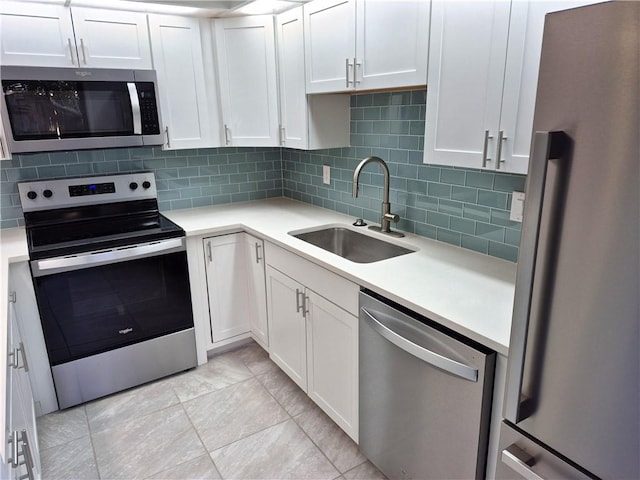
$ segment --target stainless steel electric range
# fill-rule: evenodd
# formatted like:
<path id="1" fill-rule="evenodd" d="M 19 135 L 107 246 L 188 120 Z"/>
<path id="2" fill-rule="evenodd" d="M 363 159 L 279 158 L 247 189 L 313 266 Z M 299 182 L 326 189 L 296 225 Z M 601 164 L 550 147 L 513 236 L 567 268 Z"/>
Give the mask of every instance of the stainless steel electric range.
<path id="1" fill-rule="evenodd" d="M 154 173 L 146 172 L 92 177 L 37 181 L 18 184 L 24 214 L 32 274 L 44 337 L 60 409 L 65 408 L 196 366 L 196 350 L 184 231 L 159 213 Z"/>

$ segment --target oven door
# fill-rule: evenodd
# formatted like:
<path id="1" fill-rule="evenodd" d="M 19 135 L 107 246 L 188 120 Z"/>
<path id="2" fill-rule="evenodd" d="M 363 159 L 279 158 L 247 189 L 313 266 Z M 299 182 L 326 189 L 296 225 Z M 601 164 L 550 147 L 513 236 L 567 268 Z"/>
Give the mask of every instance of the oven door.
<path id="1" fill-rule="evenodd" d="M 184 238 L 175 238 L 104 251 L 32 261 L 31 266 L 46 346 L 52 367 L 119 348 L 193 328 L 193 320 L 185 243 Z"/>

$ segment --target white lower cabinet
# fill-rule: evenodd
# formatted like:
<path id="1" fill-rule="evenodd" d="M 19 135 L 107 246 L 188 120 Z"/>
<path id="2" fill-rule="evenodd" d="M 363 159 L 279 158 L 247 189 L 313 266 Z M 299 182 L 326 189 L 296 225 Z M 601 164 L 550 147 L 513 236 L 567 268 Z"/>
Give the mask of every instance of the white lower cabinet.
<path id="1" fill-rule="evenodd" d="M 222 235 L 191 237 L 187 239 L 187 250 L 196 336 L 196 345 L 199 364 L 206 363 L 208 351 L 252 337 L 265 348 L 268 348 L 268 335 L 263 245 L 262 240 L 242 232 Z"/>
<path id="2" fill-rule="evenodd" d="M 29 377 L 29 370 L 26 351 L 18 325 L 17 300 L 17 295 L 14 290 L 10 295 L 8 319 L 6 387 L 6 413 L 4 433 L 4 452 L 2 470 L 3 477 L 13 480 L 26 479 L 32 480 L 40 478 L 41 474 L 39 451 L 36 426 L 34 403 Z"/>
<path id="3" fill-rule="evenodd" d="M 269 348 L 271 359 L 301 387 L 351 438 L 358 442 L 358 329 L 357 306 L 359 286 L 318 266 L 267 242 L 266 247 L 267 269 L 267 297 L 270 343 Z"/>
<path id="4" fill-rule="evenodd" d="M 265 267 L 264 244 L 262 240 L 244 232 L 245 263 L 247 270 L 247 294 L 246 298 L 249 314 L 249 320 L 251 332 L 255 340 L 268 350 L 269 342 L 267 312 L 265 275 Z"/>

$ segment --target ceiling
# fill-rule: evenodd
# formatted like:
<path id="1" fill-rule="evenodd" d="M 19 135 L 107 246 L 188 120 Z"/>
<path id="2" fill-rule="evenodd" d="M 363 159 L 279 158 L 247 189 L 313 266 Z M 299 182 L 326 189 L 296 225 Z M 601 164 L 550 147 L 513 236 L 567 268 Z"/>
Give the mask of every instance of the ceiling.
<path id="1" fill-rule="evenodd" d="M 169 11 L 175 8 L 175 13 L 185 12 L 191 10 L 190 14 L 206 17 L 222 17 L 248 15 L 263 14 L 277 14 L 303 4 L 310 0 L 128 0 L 128 3 L 134 3 L 149 12 L 161 10 L 165 12 Z M 71 0 L 71 4 L 80 2 Z M 101 3 L 103 5 L 108 2 L 103 0 Z M 124 2 L 118 2 L 120 5 Z"/>

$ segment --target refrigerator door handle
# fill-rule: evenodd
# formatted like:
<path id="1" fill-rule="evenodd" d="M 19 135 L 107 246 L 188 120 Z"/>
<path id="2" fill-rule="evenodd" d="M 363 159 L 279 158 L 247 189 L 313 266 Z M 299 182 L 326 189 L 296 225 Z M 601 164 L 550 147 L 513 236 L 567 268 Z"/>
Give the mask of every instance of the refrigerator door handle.
<path id="1" fill-rule="evenodd" d="M 533 298 L 532 292 L 535 279 L 536 262 L 544 259 L 536 259 L 540 242 L 541 216 L 544 201 L 548 162 L 565 156 L 570 144 L 570 138 L 563 131 L 554 132 L 535 132 L 532 148 L 527 187 L 527 197 L 525 203 L 524 219 L 516 279 L 516 289 L 514 301 L 513 320 L 511 335 L 504 412 L 504 417 L 516 424 L 530 415 L 522 408 L 526 398 L 522 394 L 527 339 L 530 326 L 530 317 Z"/>
<path id="2" fill-rule="evenodd" d="M 501 462 L 504 464 L 527 480 L 544 480 L 544 478 L 536 474 L 531 468 L 535 463 L 535 459 L 527 454 L 514 444 L 503 450 L 501 454 Z M 529 458 L 520 458 L 525 455 Z"/>

